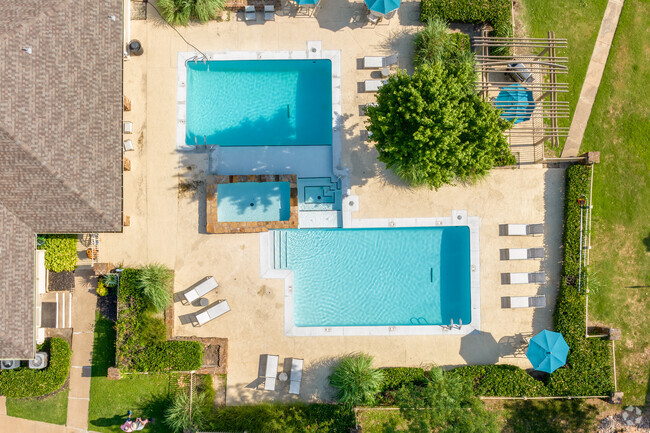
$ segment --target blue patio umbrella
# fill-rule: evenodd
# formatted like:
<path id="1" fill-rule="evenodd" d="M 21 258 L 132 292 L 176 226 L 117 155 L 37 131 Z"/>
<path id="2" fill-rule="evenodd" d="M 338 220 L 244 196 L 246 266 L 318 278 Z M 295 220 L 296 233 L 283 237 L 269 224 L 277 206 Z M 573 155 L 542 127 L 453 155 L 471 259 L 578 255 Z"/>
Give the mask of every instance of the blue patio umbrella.
<path id="1" fill-rule="evenodd" d="M 566 360 L 569 348 L 562 335 L 558 333 L 546 330 L 545 329 L 530 340 L 526 355 L 532 364 L 535 370 L 551 373 L 566 364 Z"/>
<path id="2" fill-rule="evenodd" d="M 385 15 L 399 8 L 401 0 L 364 0 L 370 10 L 377 13 L 381 15 Z"/>
<path id="3" fill-rule="evenodd" d="M 507 120 L 512 121 L 516 124 L 530 119 L 535 106 L 532 91 L 528 90 L 520 84 L 514 84 L 502 88 L 497 97 L 494 104 L 497 109 L 502 109 L 501 117 Z"/>
<path id="4" fill-rule="evenodd" d="M 295 0 L 296 3 L 301 6 L 308 5 L 316 5 L 318 2 L 318 0 Z"/>

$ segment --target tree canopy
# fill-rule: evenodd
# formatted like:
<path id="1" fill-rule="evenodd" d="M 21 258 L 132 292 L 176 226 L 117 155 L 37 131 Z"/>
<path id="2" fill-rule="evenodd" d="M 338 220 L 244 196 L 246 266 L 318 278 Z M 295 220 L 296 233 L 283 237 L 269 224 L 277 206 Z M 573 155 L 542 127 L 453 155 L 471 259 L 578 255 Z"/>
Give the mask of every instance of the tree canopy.
<path id="1" fill-rule="evenodd" d="M 377 105 L 368 107 L 366 111 L 371 139 L 379 153 L 379 160 L 383 162 L 401 178 L 413 186 L 426 185 L 436 189 L 445 184 L 452 184 L 457 181 L 472 181 L 486 174 L 493 166 L 515 164 L 515 159 L 503 134 L 512 124 L 499 117 L 499 112 L 479 97 L 474 88 L 473 62 L 469 61 L 442 62 L 438 61 L 423 61 L 411 77 L 401 70 L 390 77 L 377 94 Z"/>
<path id="2" fill-rule="evenodd" d="M 396 401 L 402 417 L 406 422 L 406 430 L 404 426 L 388 425 L 384 426 L 385 433 L 393 433 L 406 431 L 410 433 L 428 433 L 432 432 L 445 433 L 495 433 L 499 431 L 495 415 L 486 410 L 480 399 L 473 395 L 472 385 L 466 380 L 458 376 L 446 375 L 441 369 L 437 368 L 430 372 L 429 378 L 424 386 L 418 386 L 414 384 L 405 385 L 396 393 Z"/>

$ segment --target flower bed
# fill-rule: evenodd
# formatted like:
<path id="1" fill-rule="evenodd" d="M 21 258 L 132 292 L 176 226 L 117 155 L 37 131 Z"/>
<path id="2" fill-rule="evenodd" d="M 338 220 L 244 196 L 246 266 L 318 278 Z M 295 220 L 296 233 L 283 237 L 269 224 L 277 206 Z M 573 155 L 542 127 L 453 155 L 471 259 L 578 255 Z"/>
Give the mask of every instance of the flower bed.
<path id="1" fill-rule="evenodd" d="M 25 367 L 13 370 L 5 370 L 0 373 L 0 395 L 17 398 L 34 397 L 46 395 L 57 391 L 64 385 L 69 373 L 70 367 L 70 363 L 71 351 L 67 341 L 60 338 L 51 338 L 38 347 L 38 351 L 44 351 L 48 353 L 48 364 L 46 368 L 41 370 L 30 369 Z"/>
<path id="2" fill-rule="evenodd" d="M 474 23 L 489 23 L 494 29 L 494 36 L 501 37 L 507 37 L 512 35 L 511 12 L 511 5 L 510 0 L 492 0 L 488 1 L 480 0 L 421 0 L 421 21 L 425 23 L 432 17 L 436 15 L 449 22 Z"/>
<path id="3" fill-rule="evenodd" d="M 116 347 L 116 362 L 119 369 L 129 372 L 188 371 L 195 370 L 201 367 L 203 358 L 203 347 L 200 342 L 190 341 L 165 341 L 165 328 L 162 319 L 154 315 L 147 300 L 138 284 L 138 269 L 128 268 L 122 271 L 120 279 L 120 288 L 118 298 L 118 312 Z"/>

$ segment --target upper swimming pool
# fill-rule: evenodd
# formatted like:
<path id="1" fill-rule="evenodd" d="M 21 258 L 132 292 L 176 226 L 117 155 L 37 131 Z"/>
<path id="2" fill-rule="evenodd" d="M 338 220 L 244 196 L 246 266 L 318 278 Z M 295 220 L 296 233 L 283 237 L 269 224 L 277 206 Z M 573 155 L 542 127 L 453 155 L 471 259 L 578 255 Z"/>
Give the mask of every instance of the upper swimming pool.
<path id="1" fill-rule="evenodd" d="M 290 182 L 244 182 L 239 183 L 218 184 L 217 189 L 217 218 L 219 222 L 251 222 L 274 221 L 288 221 L 291 215 L 290 206 Z"/>
<path id="2" fill-rule="evenodd" d="M 185 140 L 187 145 L 204 144 L 225 146 L 320 145 L 332 145 L 332 71 L 331 60 L 314 60 L 232 60 L 200 62 L 187 61 L 186 118 L 186 133 Z"/>
<path id="3" fill-rule="evenodd" d="M 467 226 L 451 227 L 425 227 L 362 229 L 316 229 L 282 230 L 274 232 L 275 258 L 276 268 L 293 270 L 293 323 L 297 327 L 448 325 L 452 322 L 467 324 L 471 323 L 470 264 L 470 232 Z"/>

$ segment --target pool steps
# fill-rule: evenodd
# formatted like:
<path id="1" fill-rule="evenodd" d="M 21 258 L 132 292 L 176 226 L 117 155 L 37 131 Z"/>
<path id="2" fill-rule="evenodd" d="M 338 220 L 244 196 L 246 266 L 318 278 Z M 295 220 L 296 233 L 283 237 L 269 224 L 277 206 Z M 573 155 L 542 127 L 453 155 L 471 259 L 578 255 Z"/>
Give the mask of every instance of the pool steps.
<path id="1" fill-rule="evenodd" d="M 297 179 L 299 211 L 332 211 L 330 210 L 340 211 L 342 198 L 341 183 L 340 179 L 333 179 L 328 177 L 300 178 Z"/>
<path id="2" fill-rule="evenodd" d="M 274 252 L 273 269 L 287 269 L 287 250 L 286 246 L 287 240 L 287 233 L 282 230 L 273 230 L 273 234 Z"/>

